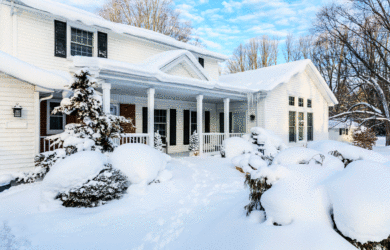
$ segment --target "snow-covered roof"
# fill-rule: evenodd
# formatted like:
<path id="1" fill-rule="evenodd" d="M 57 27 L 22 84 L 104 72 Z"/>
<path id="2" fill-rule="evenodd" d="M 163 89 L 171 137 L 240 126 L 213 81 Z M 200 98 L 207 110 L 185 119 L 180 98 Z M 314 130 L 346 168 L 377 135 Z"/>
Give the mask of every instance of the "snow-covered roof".
<path id="1" fill-rule="evenodd" d="M 256 92 L 264 91 L 267 92 L 272 90 L 281 84 L 290 82 L 291 78 L 303 72 L 308 68 L 312 70 L 319 80 L 314 82 L 320 84 L 316 85 L 328 101 L 336 104 L 338 103 L 336 98 L 312 62 L 308 59 L 298 61 L 277 65 L 249 71 L 225 75 L 222 75 L 219 79 L 219 85 L 227 87 L 238 87 Z"/>
<path id="2" fill-rule="evenodd" d="M 216 86 L 216 82 L 214 81 L 203 80 L 168 74 L 162 70 L 166 64 L 183 55 L 192 56 L 188 51 L 176 51 L 174 52 L 163 52 L 152 57 L 143 63 L 135 64 L 102 58 L 77 56 L 73 57 L 73 65 L 77 68 L 88 68 L 92 71 L 106 71 L 115 72 L 144 77 L 154 78 L 162 82 L 168 82 L 212 89 Z M 195 61 L 195 58 L 191 59 Z"/>
<path id="3" fill-rule="evenodd" d="M 347 128 L 345 129 L 355 128 L 359 127 L 359 124 L 351 120 L 344 121 L 340 120 L 329 120 L 329 129 L 334 129 Z"/>
<path id="4" fill-rule="evenodd" d="M 72 21 L 79 21 L 87 25 L 105 28 L 117 33 L 125 34 L 158 42 L 181 49 L 185 49 L 197 53 L 215 58 L 219 60 L 227 60 L 227 56 L 198 47 L 187 43 L 181 42 L 171 37 L 149 30 L 128 25 L 116 23 L 106 20 L 103 18 L 90 12 L 50 0 L 18 0 L 16 1 L 30 7 L 53 14 L 53 15 L 62 17 Z"/>
<path id="5" fill-rule="evenodd" d="M 57 71 L 48 71 L 30 64 L 12 56 L 0 50 L 0 71 L 6 74 L 27 82 L 47 89 L 61 89 L 59 90 L 69 89 L 65 86 L 69 86 L 72 82 L 72 77 L 69 73 Z"/>

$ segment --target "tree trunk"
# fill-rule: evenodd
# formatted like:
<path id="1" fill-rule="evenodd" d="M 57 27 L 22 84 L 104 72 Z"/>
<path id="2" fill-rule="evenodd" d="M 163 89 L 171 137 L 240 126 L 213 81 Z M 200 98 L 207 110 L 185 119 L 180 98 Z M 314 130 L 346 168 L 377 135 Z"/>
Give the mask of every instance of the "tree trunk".
<path id="1" fill-rule="evenodd" d="M 386 146 L 390 146 L 390 122 L 386 122 Z"/>

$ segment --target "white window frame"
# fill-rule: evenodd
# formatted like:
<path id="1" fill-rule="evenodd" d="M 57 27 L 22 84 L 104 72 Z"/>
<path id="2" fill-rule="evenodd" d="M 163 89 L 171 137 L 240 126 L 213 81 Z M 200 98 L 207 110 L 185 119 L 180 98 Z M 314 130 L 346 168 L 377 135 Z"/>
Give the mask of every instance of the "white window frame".
<path id="1" fill-rule="evenodd" d="M 49 99 L 51 100 L 47 100 L 47 108 L 46 113 L 47 111 L 47 117 L 46 121 L 47 125 L 47 134 L 55 134 L 62 133 L 64 131 L 66 123 L 66 115 L 64 114 L 62 114 L 63 118 L 63 129 L 61 130 L 51 130 L 50 127 L 50 115 L 51 117 L 50 108 L 50 103 L 61 103 L 61 100 L 59 99 Z"/>
<path id="2" fill-rule="evenodd" d="M 116 107 L 116 112 L 117 110 L 116 114 L 111 114 L 114 115 L 119 116 L 120 115 L 120 111 L 119 108 L 120 110 L 120 105 L 118 104 L 112 104 L 111 102 L 110 107 L 110 115 L 111 113 L 111 107 L 114 107 L 112 106 Z"/>
<path id="3" fill-rule="evenodd" d="M 67 58 L 70 59 L 74 56 L 71 55 L 71 29 L 74 28 L 90 32 L 94 33 L 93 34 L 93 53 L 92 57 L 97 57 L 97 52 L 98 42 L 97 35 L 98 31 L 96 28 L 85 26 L 75 22 L 67 22 Z"/>
<path id="4" fill-rule="evenodd" d="M 300 108 L 305 108 L 305 104 L 304 106 L 305 102 L 305 98 L 301 97 L 298 97 L 297 100 L 297 107 Z M 300 106 L 300 102 L 299 104 L 300 99 L 302 99 L 302 106 Z"/>

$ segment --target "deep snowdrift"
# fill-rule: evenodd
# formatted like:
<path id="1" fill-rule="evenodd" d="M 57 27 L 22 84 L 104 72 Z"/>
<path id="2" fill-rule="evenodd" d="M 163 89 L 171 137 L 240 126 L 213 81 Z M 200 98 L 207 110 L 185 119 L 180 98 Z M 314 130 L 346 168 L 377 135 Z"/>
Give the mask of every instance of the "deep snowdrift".
<path id="1" fill-rule="evenodd" d="M 250 153 L 254 151 L 254 147 L 253 144 L 242 138 L 237 137 L 233 137 L 227 139 L 223 141 L 222 147 L 222 151 L 221 153 L 227 158 L 231 158 L 246 153 Z"/>

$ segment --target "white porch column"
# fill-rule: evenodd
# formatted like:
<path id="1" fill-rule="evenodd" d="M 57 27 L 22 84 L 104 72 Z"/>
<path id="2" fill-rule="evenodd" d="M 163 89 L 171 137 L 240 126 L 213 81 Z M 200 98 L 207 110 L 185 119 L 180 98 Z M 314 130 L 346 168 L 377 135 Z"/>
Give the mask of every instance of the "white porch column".
<path id="1" fill-rule="evenodd" d="M 224 101 L 224 128 L 225 140 L 229 138 L 229 108 L 230 100 L 229 98 L 225 98 Z"/>
<path id="2" fill-rule="evenodd" d="M 102 83 L 103 95 L 103 110 L 105 114 L 110 114 L 110 96 L 111 84 L 109 83 Z"/>
<path id="3" fill-rule="evenodd" d="M 155 102 L 154 98 L 155 94 L 155 89 L 151 88 L 152 89 L 148 89 L 148 126 L 149 142 L 149 146 L 154 147 L 154 110 Z"/>
<path id="4" fill-rule="evenodd" d="M 197 130 L 199 138 L 199 155 L 202 156 L 203 154 L 203 95 L 198 95 L 197 98 Z"/>

